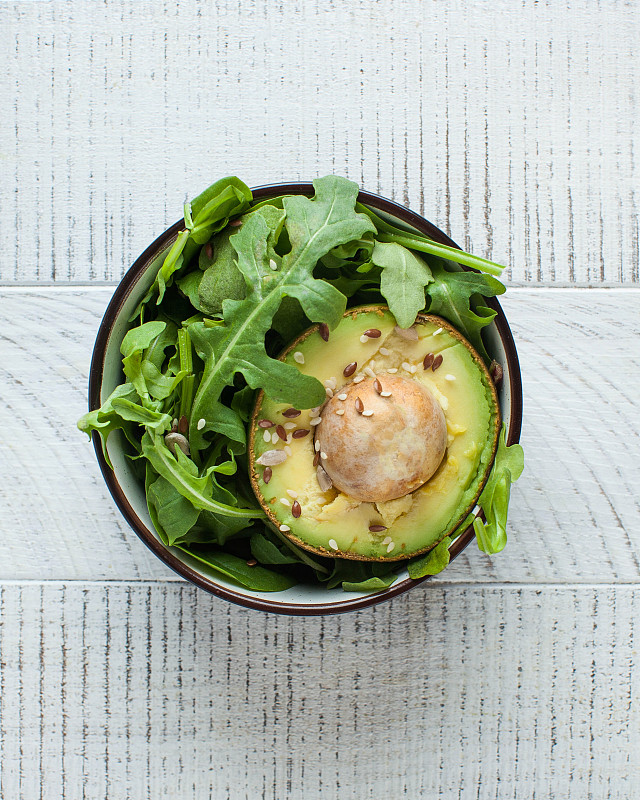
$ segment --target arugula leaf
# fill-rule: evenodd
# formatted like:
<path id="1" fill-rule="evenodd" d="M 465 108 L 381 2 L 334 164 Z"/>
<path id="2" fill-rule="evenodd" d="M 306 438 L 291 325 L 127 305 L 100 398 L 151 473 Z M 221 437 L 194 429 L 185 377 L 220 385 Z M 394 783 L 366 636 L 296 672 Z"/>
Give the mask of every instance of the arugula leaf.
<path id="1" fill-rule="evenodd" d="M 401 328 L 408 328 L 414 324 L 417 315 L 425 306 L 425 286 L 434 279 L 431 270 L 424 260 L 399 244 L 393 243 L 387 244 L 376 242 L 371 258 L 373 264 L 383 268 L 380 281 L 380 291 L 387 301 L 391 312 Z"/>
<path id="2" fill-rule="evenodd" d="M 192 545 L 190 548 L 178 547 L 184 552 L 216 571 L 235 581 L 246 588 L 256 591 L 274 592 L 283 591 L 297 584 L 298 580 L 258 565 L 251 567 L 247 565 L 246 560 L 222 551 Z"/>
<path id="3" fill-rule="evenodd" d="M 506 429 L 503 424 L 492 470 L 478 501 L 485 515 L 486 523 L 477 517 L 473 524 L 480 550 L 492 554 L 500 552 L 506 545 L 507 539 L 506 530 L 508 506 L 510 495 L 510 485 L 520 477 L 524 467 L 524 453 L 520 444 L 506 445 Z"/>
<path id="4" fill-rule="evenodd" d="M 391 574 L 384 577 L 372 577 L 358 582 L 342 581 L 342 587 L 343 591 L 350 592 L 376 592 L 384 590 L 388 588 L 394 583 L 397 578 L 397 574 Z"/>
<path id="5" fill-rule="evenodd" d="M 214 487 L 211 474 L 199 477 L 196 465 L 177 447 L 175 457 L 166 445 L 162 436 L 152 435 L 147 431 L 142 438 L 142 453 L 151 464 L 158 474 L 163 477 L 197 508 L 226 516 L 248 519 L 261 518 L 264 514 L 261 509 L 239 508 L 214 500 Z"/>
<path id="6" fill-rule="evenodd" d="M 268 239 L 273 229 L 264 217 L 266 211 L 273 218 L 273 207 L 266 206 L 250 214 L 231 241 L 238 254 L 238 266 L 246 281 L 247 295 L 244 300 L 227 300 L 223 302 L 224 327 L 208 328 L 195 322 L 191 328 L 193 341 L 205 360 L 204 372 L 195 398 L 191 417 L 190 440 L 192 451 L 204 447 L 204 433 L 210 431 L 223 432 L 218 415 L 220 408 L 219 397 L 225 386 L 230 385 L 236 372 L 241 372 L 250 387 L 263 389 L 273 399 L 306 408 L 319 404 L 325 399 L 324 387 L 317 379 L 301 374 L 297 368 L 269 357 L 265 349 L 265 337 L 284 296 L 296 297 L 306 315 L 312 322 L 326 322 L 332 329 L 340 321 L 346 305 L 345 296 L 324 281 L 315 279 L 312 274 L 318 260 L 333 247 L 358 237 L 374 226 L 365 216 L 355 213 L 354 208 L 358 187 L 345 179 L 331 176 L 314 181 L 316 196 L 312 199 L 294 196 L 284 198 L 285 225 L 292 248 L 277 265 L 278 258 Z M 205 427 L 198 432 L 196 422 L 205 418 Z M 271 260 L 276 262 L 277 270 L 272 269 Z M 213 410 L 214 416 L 204 413 Z"/>
<path id="7" fill-rule="evenodd" d="M 112 393 L 105 401 L 100 408 L 84 414 L 77 422 L 78 429 L 91 437 L 93 431 L 97 431 L 100 435 L 103 455 L 109 467 L 114 469 L 107 451 L 107 443 L 109 435 L 116 429 L 122 429 L 129 442 L 138 450 L 140 446 L 134 435 L 131 423 L 124 419 L 113 405 L 118 399 L 126 399 L 132 401 L 139 398 L 132 383 L 127 382 L 116 387 Z"/>
<path id="8" fill-rule="evenodd" d="M 143 425 L 159 434 L 171 428 L 171 417 L 167 414 L 161 412 L 138 404 L 125 397 L 116 397 L 111 400 L 111 405 L 115 412 L 118 413 L 121 419 Z"/>
<path id="9" fill-rule="evenodd" d="M 193 200 L 185 209 L 185 225 L 189 230 L 194 241 L 198 244 L 203 244 L 208 241 L 213 233 L 226 225 L 229 218 L 240 214 L 248 209 L 252 196 L 251 190 L 238 178 L 231 176 L 220 180 L 210 186 Z"/>
<path id="10" fill-rule="evenodd" d="M 424 555 L 410 561 L 408 565 L 408 571 L 410 578 L 415 579 L 421 578 L 430 575 L 436 575 L 445 569 L 450 561 L 449 547 L 452 541 L 451 537 L 447 536 L 434 548 Z"/>
<path id="11" fill-rule="evenodd" d="M 496 278 L 479 273 L 447 270 L 444 264 L 435 262 L 432 266 L 433 281 L 429 283 L 426 290 L 429 300 L 427 311 L 433 314 L 439 314 L 453 324 L 455 328 L 467 338 L 488 364 L 490 360 L 481 335 L 482 329 L 491 323 L 497 313 L 483 304 L 482 297 L 491 297 L 503 294 L 506 290 L 505 286 Z"/>
<path id="12" fill-rule="evenodd" d="M 252 535 L 250 543 L 252 555 L 262 564 L 292 564 L 301 563 L 298 559 L 281 551 L 279 548 L 262 533 L 257 532 Z"/>
<path id="13" fill-rule="evenodd" d="M 182 541 L 189 531 L 196 523 L 201 512 L 171 484 L 163 476 L 158 476 L 156 480 L 147 487 L 147 498 L 148 504 L 153 506 L 156 518 L 166 538 L 166 544 L 173 546 L 177 541 Z"/>
<path id="14" fill-rule="evenodd" d="M 474 269 L 494 275 L 500 275 L 505 267 L 491 261 L 465 252 L 457 248 L 439 243 L 428 237 L 418 233 L 405 230 L 385 221 L 367 207 L 357 203 L 357 210 L 367 214 L 375 224 L 377 231 L 377 241 L 384 243 L 396 243 L 417 251 L 426 253 L 443 258 Z"/>
<path id="15" fill-rule="evenodd" d="M 236 264 L 237 254 L 230 241 L 231 237 L 239 232 L 233 228 L 224 230 L 212 240 L 213 254 L 213 260 L 204 272 L 198 290 L 198 297 L 200 308 L 207 313 L 217 315 L 222 314 L 222 304 L 225 299 L 241 300 L 246 293 L 245 279 Z"/>

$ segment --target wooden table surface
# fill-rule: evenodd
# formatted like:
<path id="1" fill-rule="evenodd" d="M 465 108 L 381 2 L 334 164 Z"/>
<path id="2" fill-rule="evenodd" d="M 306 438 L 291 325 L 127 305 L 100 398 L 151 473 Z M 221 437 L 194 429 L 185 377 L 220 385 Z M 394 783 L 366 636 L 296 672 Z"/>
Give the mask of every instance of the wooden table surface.
<path id="1" fill-rule="evenodd" d="M 232 800 L 427 798 L 634 798 L 640 790 L 640 691 L 637 619 L 640 612 L 640 311 L 639 2 L 436 2 L 421 0 L 143 2 L 71 0 L 64 2 L 1 2 L 0 269 L 0 798 L 228 798 Z M 335 618 L 288 618 L 254 612 L 217 600 L 181 581 L 150 554 L 121 518 L 105 488 L 91 447 L 74 426 L 85 407 L 88 370 L 96 329 L 116 282 L 146 245 L 178 217 L 184 200 L 221 175 L 236 174 L 252 185 L 338 173 L 422 212 L 468 250 L 507 263 L 504 307 L 518 345 L 524 379 L 526 471 L 512 493 L 508 548 L 491 558 L 472 545 L 441 576 L 385 605 Z"/>

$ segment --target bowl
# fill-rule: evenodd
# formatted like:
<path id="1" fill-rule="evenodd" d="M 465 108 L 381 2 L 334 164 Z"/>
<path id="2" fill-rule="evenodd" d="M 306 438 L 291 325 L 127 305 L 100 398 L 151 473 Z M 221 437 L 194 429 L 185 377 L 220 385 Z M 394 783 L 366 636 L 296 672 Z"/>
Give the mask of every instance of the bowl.
<path id="1" fill-rule="evenodd" d="M 298 585 L 283 592 L 265 593 L 247 590 L 217 575 L 182 551 L 165 546 L 155 531 L 148 512 L 144 489 L 134 474 L 131 463 L 126 457 L 121 432 L 116 430 L 109 438 L 107 450 L 113 465 L 112 471 L 104 458 L 98 434 L 93 432 L 94 448 L 104 479 L 118 508 L 140 539 L 169 567 L 188 581 L 214 595 L 239 605 L 258 610 L 289 615 L 315 615 L 339 613 L 371 606 L 386 601 L 423 583 L 427 578 L 412 580 L 403 572 L 389 589 L 375 593 L 344 593 L 340 587 L 329 591 L 322 586 Z M 185 226 L 181 219 L 158 237 L 136 260 L 116 288 L 99 327 L 92 358 L 89 381 L 89 410 L 97 409 L 123 379 L 120 346 L 129 325 L 129 320 L 138 303 L 152 283 L 166 253 Z M 486 298 L 486 304 L 496 311 L 496 317 L 486 329 L 485 341 L 489 354 L 503 365 L 504 373 L 499 399 L 503 419 L 506 425 L 506 439 L 508 446 L 519 440 L 522 415 L 522 390 L 518 356 L 507 320 L 496 298 Z M 429 236 L 437 242 L 458 247 L 448 236 L 420 215 L 392 201 L 361 190 L 358 201 L 369 206 L 383 219 Z M 312 183 L 288 183 L 262 186 L 252 190 L 254 198 L 260 200 L 284 194 L 314 195 Z M 450 546 L 451 559 L 455 559 L 476 536 L 471 525 Z"/>

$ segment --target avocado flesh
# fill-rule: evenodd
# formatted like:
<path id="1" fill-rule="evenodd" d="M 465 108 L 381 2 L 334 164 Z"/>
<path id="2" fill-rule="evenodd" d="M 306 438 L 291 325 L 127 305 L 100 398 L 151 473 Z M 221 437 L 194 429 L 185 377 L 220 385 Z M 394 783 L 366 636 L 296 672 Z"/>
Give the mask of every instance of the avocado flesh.
<path id="1" fill-rule="evenodd" d="M 396 334 L 395 319 L 385 307 L 373 309 L 352 309 L 325 343 L 316 329 L 300 338 L 282 358 L 323 382 L 335 378 L 337 391 L 374 362 L 373 371 L 382 377 L 390 368 L 423 384 L 441 404 L 447 424 L 448 438 L 446 455 L 433 477 L 409 495 L 382 503 L 361 502 L 332 488 L 324 493 L 319 486 L 313 461 L 315 454 L 310 410 L 302 410 L 298 417 L 288 418 L 281 413 L 290 407 L 273 401 L 260 394 L 252 420 L 251 441 L 253 453 L 252 484 L 274 527 L 288 526 L 287 536 L 304 548 L 329 556 L 368 560 L 397 560 L 430 550 L 462 521 L 474 504 L 492 461 L 499 424 L 497 398 L 486 369 L 442 319 L 427 316 L 416 326 L 418 341 L 409 341 Z M 284 448 L 283 440 L 264 442 L 264 430 L 256 425 L 263 418 L 282 425 L 290 422 L 311 432 L 303 438 L 292 438 L 288 444 L 291 454 L 283 463 L 274 466 L 269 484 L 263 483 L 263 468 L 254 462 L 267 450 Z M 443 363 L 435 372 L 423 368 L 422 361 L 428 352 L 443 355 Z M 380 337 L 361 342 L 360 337 L 370 327 L 382 331 Z M 356 360 L 358 366 L 354 376 L 343 378 L 344 366 Z M 295 498 L 301 506 L 301 517 L 294 518 L 291 510 Z M 371 533 L 370 525 L 383 525 L 387 530 Z M 417 371 L 411 375 L 402 364 L 417 365 Z M 304 365 L 294 360 L 294 352 L 304 355 Z M 391 352 L 382 356 L 381 347 Z M 276 427 L 267 430 L 272 436 Z"/>

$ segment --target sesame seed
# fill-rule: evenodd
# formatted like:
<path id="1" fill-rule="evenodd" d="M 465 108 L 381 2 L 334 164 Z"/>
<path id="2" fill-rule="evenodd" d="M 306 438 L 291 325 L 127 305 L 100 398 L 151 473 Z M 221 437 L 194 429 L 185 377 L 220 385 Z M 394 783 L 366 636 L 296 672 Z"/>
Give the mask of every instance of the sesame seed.
<path id="1" fill-rule="evenodd" d="M 379 349 L 379 353 L 383 356 L 387 356 L 391 354 L 391 351 L 388 349 L 384 347 L 380 347 Z"/>
<path id="2" fill-rule="evenodd" d="M 415 374 L 417 371 L 417 366 L 415 365 L 411 365 L 410 370 L 411 374 Z"/>
<path id="3" fill-rule="evenodd" d="M 287 532 L 291 530 L 289 526 L 285 524 L 283 524 L 279 526 L 279 530 L 282 532 Z"/>
<path id="4" fill-rule="evenodd" d="M 381 391 L 380 394 L 381 397 L 388 397 L 392 396 L 392 393 L 389 391 Z"/>
<path id="5" fill-rule="evenodd" d="M 278 442 L 279 438 L 278 434 L 275 431 L 271 436 L 271 440 L 272 444 L 276 444 Z"/>
<path id="6" fill-rule="evenodd" d="M 318 416 L 321 406 L 318 406 L 311 409 L 310 410 L 310 416 L 313 417 Z"/>
<path id="7" fill-rule="evenodd" d="M 265 430 L 263 434 L 263 439 L 265 443 L 270 443 L 271 441 L 271 435 L 268 430 Z"/>
<path id="8" fill-rule="evenodd" d="M 388 373 L 393 374 L 394 374 L 398 372 L 398 369 L 396 368 L 391 368 L 387 370 Z"/>
<path id="9" fill-rule="evenodd" d="M 288 431 L 292 430 L 296 428 L 296 423 L 292 422 L 288 422 L 283 425 L 284 429 Z"/>
<path id="10" fill-rule="evenodd" d="M 286 498 L 282 497 L 284 498 L 280 498 L 280 503 L 284 505 L 285 506 L 290 507 L 291 505 L 291 501 Z"/>
<path id="11" fill-rule="evenodd" d="M 443 330 L 442 326 L 441 328 L 440 326 L 438 329 L 434 331 L 432 335 L 435 336 L 440 334 Z"/>
<path id="12" fill-rule="evenodd" d="M 319 425 L 322 420 L 321 416 L 317 416 L 312 418 L 309 422 L 310 426 L 315 426 Z"/>
<path id="13" fill-rule="evenodd" d="M 345 401 L 347 398 L 347 393 L 341 393 L 337 395 L 337 399 L 341 401 Z"/>
<path id="14" fill-rule="evenodd" d="M 289 433 L 286 438 L 285 441 L 286 444 L 291 444 L 292 440 L 292 435 L 293 434 Z"/>
<path id="15" fill-rule="evenodd" d="M 394 549 L 395 548 L 395 544 L 393 541 L 389 543 L 387 547 L 387 553 L 391 553 Z"/>
<path id="16" fill-rule="evenodd" d="M 368 417 L 373 415 L 374 414 L 373 410 L 367 410 L 362 412 L 362 416 L 364 416 Z"/>
<path id="17" fill-rule="evenodd" d="M 269 265 L 272 270 L 275 271 L 279 268 L 278 267 L 277 263 L 274 259 L 270 259 Z"/>
<path id="18" fill-rule="evenodd" d="M 407 362 L 403 362 L 401 366 L 406 372 L 411 373 L 411 365 Z"/>
<path id="19" fill-rule="evenodd" d="M 334 550 L 338 550 L 339 549 L 337 543 L 334 539 L 330 539 L 328 543 L 330 547 Z"/>
<path id="20" fill-rule="evenodd" d="M 291 456 L 292 454 L 291 448 L 288 445 L 283 448 L 283 449 L 287 456 Z"/>
<path id="21" fill-rule="evenodd" d="M 340 409 L 336 409 L 335 414 L 339 415 L 340 416 L 344 415 L 345 411 L 345 409 L 343 408 L 338 408 Z"/>
<path id="22" fill-rule="evenodd" d="M 383 539 L 382 544 L 386 546 L 392 542 L 392 538 L 391 536 L 387 536 Z"/>
<path id="23" fill-rule="evenodd" d="M 295 351 L 297 352 L 294 352 L 293 357 L 296 362 L 300 364 L 304 364 L 305 363 L 305 359 L 303 353 L 299 351 Z"/>
<path id="24" fill-rule="evenodd" d="M 366 375 L 370 377 L 375 378 L 376 376 L 375 372 L 369 367 L 365 367 L 363 371 Z"/>
<path id="25" fill-rule="evenodd" d="M 369 341 L 369 339 L 367 336 L 363 335 L 360 336 L 360 341 L 361 343 L 365 343 Z"/>
<path id="26" fill-rule="evenodd" d="M 456 380 L 456 376 L 452 374 L 446 374 L 444 379 L 451 382 Z"/>
<path id="27" fill-rule="evenodd" d="M 201 430 L 205 427 L 206 423 L 206 419 L 202 418 L 198 420 L 197 426 L 197 430 Z"/>
<path id="28" fill-rule="evenodd" d="M 326 394 L 328 399 L 331 399 L 333 396 L 333 391 L 331 388 L 327 387 L 325 388 L 325 392 Z"/>
<path id="29" fill-rule="evenodd" d="M 321 446 L 319 440 L 316 440 L 314 443 L 314 448 L 315 452 L 319 452 L 321 448 Z"/>
<path id="30" fill-rule="evenodd" d="M 333 389 L 334 391 L 337 385 L 337 380 L 336 378 L 332 376 L 324 382 L 324 386 Z"/>
<path id="31" fill-rule="evenodd" d="M 327 452 L 321 451 L 320 453 L 321 459 L 326 460 L 328 457 L 326 453 Z"/>
<path id="32" fill-rule="evenodd" d="M 359 383 L 365 379 L 365 376 L 363 375 L 358 375 L 360 376 L 356 376 L 353 380 L 353 383 L 357 384 L 358 383 Z"/>
<path id="33" fill-rule="evenodd" d="M 287 489 L 286 492 L 291 498 L 296 499 L 298 496 L 297 492 L 293 491 L 295 490 Z"/>

